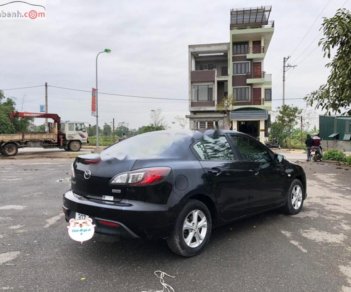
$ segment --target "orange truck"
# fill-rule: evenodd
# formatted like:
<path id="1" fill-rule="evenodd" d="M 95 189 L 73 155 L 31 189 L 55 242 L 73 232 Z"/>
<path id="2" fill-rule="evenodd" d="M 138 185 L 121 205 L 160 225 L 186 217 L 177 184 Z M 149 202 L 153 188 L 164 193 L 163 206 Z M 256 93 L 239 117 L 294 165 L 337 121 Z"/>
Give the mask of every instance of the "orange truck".
<path id="1" fill-rule="evenodd" d="M 11 117 L 28 118 L 41 118 L 54 120 L 48 124 L 48 132 L 25 132 L 13 134 L 0 134 L 0 151 L 3 156 L 13 156 L 17 154 L 19 148 L 30 147 L 35 147 L 52 148 L 56 147 L 65 149 L 67 151 L 80 151 L 82 144 L 88 143 L 88 135 L 86 127 L 83 122 L 65 122 L 61 123 L 61 119 L 57 114 L 45 113 L 17 112 L 13 112 Z"/>

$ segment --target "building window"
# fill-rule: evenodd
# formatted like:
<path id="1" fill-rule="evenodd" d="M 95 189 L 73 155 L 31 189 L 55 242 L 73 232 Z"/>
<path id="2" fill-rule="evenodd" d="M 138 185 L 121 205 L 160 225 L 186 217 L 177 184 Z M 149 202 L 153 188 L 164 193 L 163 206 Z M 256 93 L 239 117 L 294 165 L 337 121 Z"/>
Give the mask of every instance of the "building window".
<path id="1" fill-rule="evenodd" d="M 192 101 L 196 102 L 213 101 L 213 85 L 192 85 Z"/>
<path id="2" fill-rule="evenodd" d="M 250 87 L 234 87 L 233 89 L 234 97 L 235 101 L 243 102 L 250 101 Z"/>
<path id="3" fill-rule="evenodd" d="M 245 75 L 249 73 L 250 73 L 250 62 L 234 62 L 233 65 L 233 75 Z"/>
<path id="4" fill-rule="evenodd" d="M 212 121 L 208 121 L 207 124 L 207 129 L 213 129 L 214 127 L 214 122 Z"/>
<path id="5" fill-rule="evenodd" d="M 248 49 L 249 47 L 247 42 L 241 42 L 239 43 L 233 43 L 233 54 L 235 55 L 246 54 L 248 53 Z"/>
<path id="6" fill-rule="evenodd" d="M 217 127 L 217 121 L 198 121 L 197 124 L 197 129 L 202 130 L 209 129 L 213 129 Z"/>
<path id="7" fill-rule="evenodd" d="M 205 121 L 202 121 L 198 122 L 198 129 L 206 129 L 206 122 Z"/>
<path id="8" fill-rule="evenodd" d="M 228 67 L 227 66 L 223 66 L 222 68 L 221 66 L 221 76 L 228 76 Z"/>
<path id="9" fill-rule="evenodd" d="M 214 70 L 216 68 L 215 65 L 216 64 L 210 63 L 211 64 L 203 63 L 199 63 L 201 64 L 196 64 L 196 70 Z"/>
<path id="10" fill-rule="evenodd" d="M 272 91 L 271 93 L 271 88 L 266 88 L 265 91 L 265 101 L 271 101 L 272 99 L 272 95 L 271 97 Z"/>

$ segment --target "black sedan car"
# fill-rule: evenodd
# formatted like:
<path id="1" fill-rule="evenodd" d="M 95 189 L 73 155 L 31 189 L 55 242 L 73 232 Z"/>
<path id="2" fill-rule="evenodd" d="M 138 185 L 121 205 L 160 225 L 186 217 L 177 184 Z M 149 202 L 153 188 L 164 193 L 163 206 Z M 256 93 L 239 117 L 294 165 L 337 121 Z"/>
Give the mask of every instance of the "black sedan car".
<path id="1" fill-rule="evenodd" d="M 188 131 L 159 131 L 142 134 L 125 140 L 106 149 L 99 154 L 80 155 L 74 162 L 72 168 L 71 189 L 63 195 L 63 209 L 67 220 L 88 216 L 95 226 L 95 231 L 102 234 L 129 236 L 136 238 L 165 238 L 172 251 L 182 256 L 189 257 L 199 254 L 209 241 L 213 228 L 237 219 L 275 208 L 282 208 L 287 213 L 293 215 L 301 211 L 306 194 L 306 176 L 302 168 L 285 160 L 283 156 L 275 154 L 265 146 L 250 136 L 238 132 L 230 131 L 209 130 L 203 133 Z"/>

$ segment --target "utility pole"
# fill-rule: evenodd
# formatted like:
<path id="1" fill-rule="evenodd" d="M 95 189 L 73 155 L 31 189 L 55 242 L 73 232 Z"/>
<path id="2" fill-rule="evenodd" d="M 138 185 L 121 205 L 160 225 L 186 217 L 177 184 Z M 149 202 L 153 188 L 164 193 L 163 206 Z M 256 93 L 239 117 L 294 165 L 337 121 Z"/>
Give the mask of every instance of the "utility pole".
<path id="1" fill-rule="evenodd" d="M 115 120 L 113 117 L 112 126 L 112 131 L 113 143 L 115 143 Z"/>
<path id="2" fill-rule="evenodd" d="M 301 133 L 300 131 L 301 135 L 301 143 L 303 143 L 303 134 L 302 136 L 303 132 L 303 119 L 302 114 L 300 118 L 301 120 Z"/>
<path id="3" fill-rule="evenodd" d="M 290 56 L 286 57 L 284 57 L 283 60 L 283 105 L 285 105 L 285 82 L 286 78 L 285 75 L 287 71 L 291 68 L 294 68 L 298 65 L 293 65 L 287 64 L 288 59 L 289 61 Z"/>
<path id="4" fill-rule="evenodd" d="M 47 115 L 48 111 L 48 85 L 46 81 L 45 83 L 45 112 Z M 47 132 L 49 132 L 48 125 L 48 120 L 46 117 L 45 122 L 45 128 Z"/>

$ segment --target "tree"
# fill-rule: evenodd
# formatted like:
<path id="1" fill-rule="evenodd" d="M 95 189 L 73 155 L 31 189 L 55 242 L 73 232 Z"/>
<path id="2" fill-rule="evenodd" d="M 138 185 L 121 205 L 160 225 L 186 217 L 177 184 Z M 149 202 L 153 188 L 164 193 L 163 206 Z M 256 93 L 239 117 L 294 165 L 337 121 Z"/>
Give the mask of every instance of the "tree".
<path id="1" fill-rule="evenodd" d="M 10 134 L 18 132 L 22 132 L 27 131 L 27 129 L 32 119 L 26 118 L 11 118 L 11 113 L 15 111 L 15 104 L 14 100 L 10 98 L 6 98 L 1 90 L 0 91 L 0 133 L 6 134 Z"/>
<path id="2" fill-rule="evenodd" d="M 287 146 L 287 138 L 290 137 L 294 129 L 298 122 L 298 117 L 302 111 L 297 107 L 287 105 L 283 105 L 283 106 L 279 108 L 279 112 L 274 123 L 272 123 L 271 128 L 271 134 L 270 132 L 271 139 L 276 140 L 279 144 L 283 146 Z"/>
<path id="3" fill-rule="evenodd" d="M 187 119 L 183 116 L 175 116 L 174 120 L 175 118 L 175 120 L 181 128 L 182 129 L 184 129 L 186 127 L 187 123 Z"/>
<path id="4" fill-rule="evenodd" d="M 331 71 L 326 84 L 320 86 L 318 90 L 312 92 L 304 98 L 312 105 L 316 104 L 316 108 L 320 108 L 325 110 L 328 112 L 334 111 L 340 113 L 351 115 L 351 64 L 350 60 L 351 52 L 351 12 L 346 9 L 338 9 L 335 15 L 330 18 L 324 18 L 321 29 L 323 30 L 324 36 L 317 45 L 321 46 L 324 52 L 324 56 L 332 60 L 326 65 Z"/>
<path id="5" fill-rule="evenodd" d="M 102 135 L 105 136 L 111 136 L 112 132 L 112 129 L 110 125 L 106 123 L 105 123 L 103 127 Z"/>
<path id="6" fill-rule="evenodd" d="M 162 115 L 162 111 L 161 109 L 157 109 L 155 110 L 151 110 L 151 116 L 150 114 L 151 120 L 151 125 L 155 127 L 162 127 L 164 130 L 166 127 L 166 123 L 164 121 L 164 117 Z"/>
<path id="7" fill-rule="evenodd" d="M 89 125 L 88 130 L 88 135 L 89 137 L 96 136 L 96 125 L 90 126 L 92 125 Z M 102 132 L 102 130 L 99 126 L 99 136 Z"/>
<path id="8" fill-rule="evenodd" d="M 148 126 L 143 126 L 138 129 L 137 133 L 139 134 L 153 131 L 158 131 L 166 129 L 162 126 L 146 125 Z"/>

